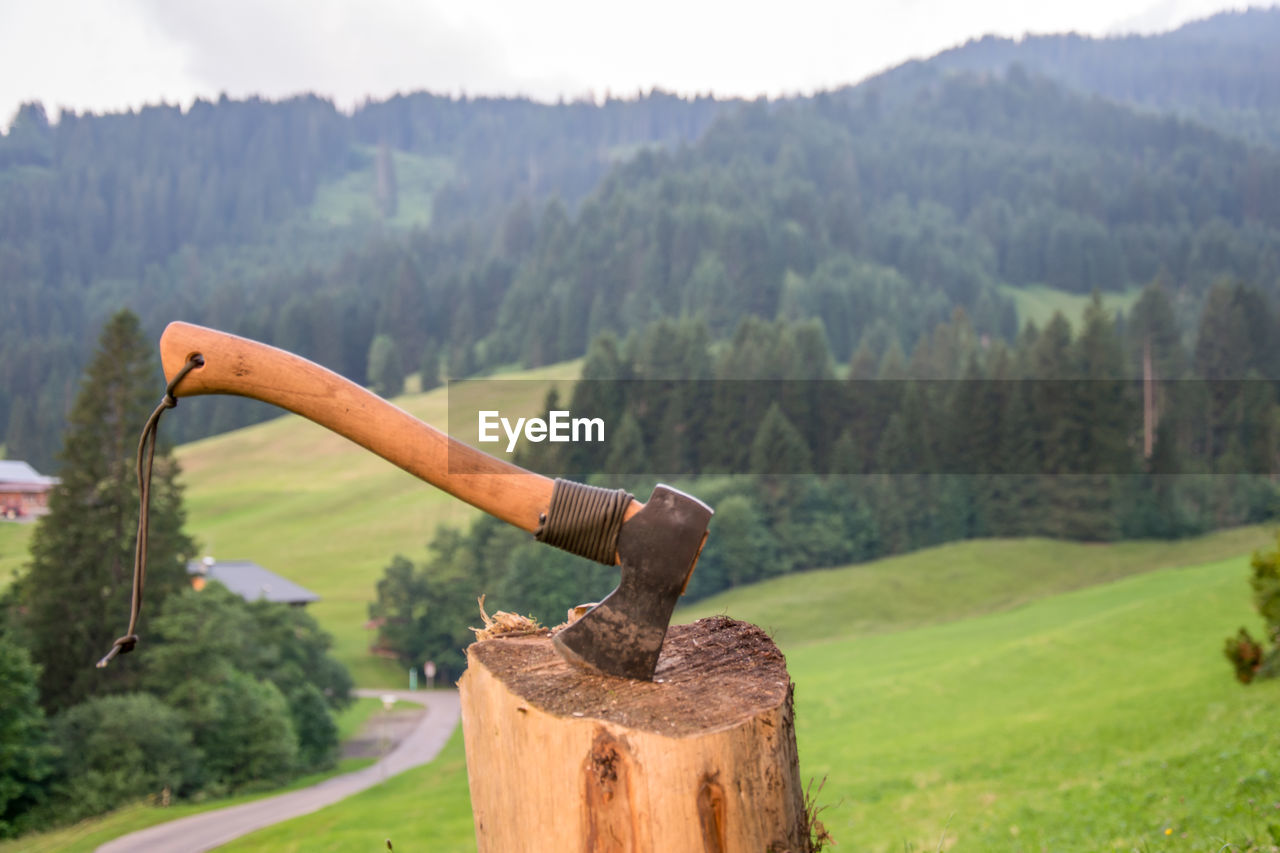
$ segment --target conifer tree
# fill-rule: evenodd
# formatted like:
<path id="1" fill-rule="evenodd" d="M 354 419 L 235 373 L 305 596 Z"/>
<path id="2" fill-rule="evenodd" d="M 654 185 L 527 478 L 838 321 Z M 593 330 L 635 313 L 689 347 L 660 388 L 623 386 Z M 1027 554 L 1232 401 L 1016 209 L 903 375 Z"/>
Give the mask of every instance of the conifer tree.
<path id="1" fill-rule="evenodd" d="M 390 147 L 384 139 L 379 146 L 376 159 L 376 183 L 375 200 L 378 211 L 384 218 L 391 218 L 396 215 L 398 208 L 397 182 L 395 173 L 394 160 Z"/>
<path id="2" fill-rule="evenodd" d="M 424 343 L 419 367 L 420 373 L 420 390 L 424 392 L 429 391 L 440 386 L 440 355 L 439 350 L 434 340 L 429 339 Z"/>
<path id="3" fill-rule="evenodd" d="M 127 627 L 139 501 L 134 462 L 139 432 L 159 397 L 159 373 L 135 315 L 125 309 L 108 320 L 71 413 L 61 452 L 61 482 L 50 495 L 50 512 L 38 525 L 31 544 L 32 560 L 17 589 L 25 632 L 34 659 L 42 669 L 39 684 L 42 705 L 53 713 L 94 695 L 130 689 L 136 682 L 136 661 L 125 655 L 103 670 L 94 666 Z M 152 479 L 146 605 L 152 613 L 165 596 L 185 585 L 185 561 L 195 547 L 182 530 L 185 514 L 177 478 L 178 466 L 167 447 L 157 448 Z"/>
<path id="4" fill-rule="evenodd" d="M 869 381 L 876 379 L 877 369 L 876 360 L 864 336 L 850 361 L 847 377 L 850 381 Z"/>
<path id="5" fill-rule="evenodd" d="M 728 587 L 740 586 L 778 574 L 782 568 L 775 542 L 768 532 L 761 513 L 750 499 L 743 495 L 731 495 L 719 503 L 714 521 L 718 547 L 719 564 L 715 569 Z"/>
<path id="6" fill-rule="evenodd" d="M 1075 352 L 1073 360 L 1082 381 L 1068 383 L 1068 404 L 1065 415 L 1071 423 L 1064 433 L 1071 455 L 1068 463 L 1077 474 L 1060 478 L 1056 495 L 1058 503 L 1055 509 L 1064 524 L 1064 531 L 1074 539 L 1112 539 L 1116 532 L 1112 493 L 1113 475 L 1128 473 L 1131 462 L 1128 441 L 1138 428 L 1136 401 L 1127 398 L 1125 385 L 1119 380 L 1123 372 L 1121 343 L 1116 333 L 1114 323 L 1104 310 L 1099 292 L 1095 291 L 1084 313 L 1081 333 L 1073 345 Z"/>
<path id="7" fill-rule="evenodd" d="M 772 477 L 811 473 L 812 467 L 812 454 L 801 433 L 787 418 L 775 401 L 761 420 L 750 450 L 750 473 Z"/>
<path id="8" fill-rule="evenodd" d="M 400 394 L 404 387 L 405 373 L 396 342 L 387 334 L 378 334 L 371 343 L 368 361 L 368 380 L 375 393 L 384 397 L 391 397 Z"/>
<path id="9" fill-rule="evenodd" d="M 1158 279 L 1147 286 L 1129 313 L 1127 333 L 1128 342 L 1127 375 L 1137 377 L 1143 376 L 1144 351 L 1149 352 L 1151 367 L 1157 381 L 1180 380 L 1186 368 L 1186 357 L 1173 304 L 1163 281 Z"/>
<path id="10" fill-rule="evenodd" d="M 609 440 L 609 450 L 604 463 L 604 472 L 624 480 L 645 473 L 648 467 L 643 433 L 637 422 L 630 414 L 626 414 Z"/>

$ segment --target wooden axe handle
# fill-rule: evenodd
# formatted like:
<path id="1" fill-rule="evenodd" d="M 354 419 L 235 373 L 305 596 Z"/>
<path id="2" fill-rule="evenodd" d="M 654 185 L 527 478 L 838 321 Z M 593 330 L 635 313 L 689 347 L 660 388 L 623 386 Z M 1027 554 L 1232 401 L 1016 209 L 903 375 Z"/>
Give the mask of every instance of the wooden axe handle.
<path id="1" fill-rule="evenodd" d="M 338 433 L 414 475 L 516 527 L 533 533 L 550 504 L 554 481 L 465 445 L 345 378 L 297 355 L 254 341 L 188 323 L 175 322 L 168 325 L 160 340 L 161 360 L 167 380 L 171 381 L 193 354 L 203 355 L 204 364 L 186 375 L 175 390 L 176 397 L 231 393 L 282 407 Z M 627 510 L 627 519 L 644 506 L 635 500 Z"/>

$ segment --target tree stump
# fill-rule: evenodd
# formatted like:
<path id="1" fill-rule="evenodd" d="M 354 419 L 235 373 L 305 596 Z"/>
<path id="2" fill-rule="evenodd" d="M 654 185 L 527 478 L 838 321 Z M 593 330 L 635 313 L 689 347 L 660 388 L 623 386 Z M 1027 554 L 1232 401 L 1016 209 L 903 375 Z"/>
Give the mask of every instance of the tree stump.
<path id="1" fill-rule="evenodd" d="M 554 650 L 547 634 L 484 640 L 468 647 L 468 668 L 459 684 L 472 805 L 479 853 L 562 851 L 566 853 L 732 853 L 809 853 L 810 843 L 798 766 L 791 685 L 782 654 L 759 628 L 727 618 L 716 617 L 669 629 L 653 683 L 603 676 L 567 664 Z"/>

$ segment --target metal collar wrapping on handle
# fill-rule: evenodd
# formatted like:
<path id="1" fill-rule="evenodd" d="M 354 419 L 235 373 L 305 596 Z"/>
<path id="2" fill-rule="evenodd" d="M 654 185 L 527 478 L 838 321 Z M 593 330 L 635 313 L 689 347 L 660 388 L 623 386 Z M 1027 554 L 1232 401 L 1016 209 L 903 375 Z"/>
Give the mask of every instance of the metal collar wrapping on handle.
<path id="1" fill-rule="evenodd" d="M 168 384 L 161 402 L 146 422 L 138 446 L 136 468 L 139 489 L 140 509 L 136 541 L 129 625 L 125 635 L 115 640 L 112 648 L 97 664 L 97 668 L 104 668 L 118 655 L 130 652 L 139 640 L 135 631 L 140 612 L 145 581 L 149 528 L 150 487 L 157 439 L 158 424 L 163 411 L 177 406 L 177 399 L 174 395 L 175 388 L 190 371 L 204 364 L 203 356 L 196 354 L 191 356 L 185 364 Z"/>
<path id="2" fill-rule="evenodd" d="M 616 561 L 618 537 L 628 508 L 634 497 L 624 489 L 614 490 L 591 486 L 557 478 L 554 482 L 553 490 L 548 511 L 540 517 L 540 523 L 534 535 L 540 541 L 606 565 L 614 565 Z"/>

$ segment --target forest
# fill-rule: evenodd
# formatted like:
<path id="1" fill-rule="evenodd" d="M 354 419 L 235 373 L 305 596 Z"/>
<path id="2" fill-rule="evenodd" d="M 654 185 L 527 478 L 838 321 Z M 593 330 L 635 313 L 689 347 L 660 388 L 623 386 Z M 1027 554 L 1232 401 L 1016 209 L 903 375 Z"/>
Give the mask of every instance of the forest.
<path id="1" fill-rule="evenodd" d="M 1280 157 L 1267 133 L 1243 130 L 1241 122 L 1274 123 L 1278 106 L 1239 64 L 1274 43 L 1280 13 L 1255 9 L 1146 39 L 979 42 L 849 87 L 809 97 L 747 103 L 653 92 L 603 103 L 454 98 L 418 93 L 366 104 L 348 116 L 320 97 L 199 101 L 188 109 L 162 105 L 118 115 L 49 115 L 40 104 L 25 105 L 0 143 L 0 434 L 8 455 L 55 474 L 58 439 L 95 331 L 122 305 L 136 311 L 153 337 L 172 318 L 200 322 L 296 350 L 354 379 L 394 391 L 402 376 L 419 371 L 429 382 L 578 357 L 601 332 L 624 337 L 662 318 L 701 317 L 715 340 L 727 339 L 745 316 L 768 321 L 821 318 L 834 359 L 845 364 L 863 343 L 879 359 L 896 343 L 906 353 L 961 306 L 978 334 L 1013 342 L 1021 328 L 1012 294 L 1025 287 L 1134 293 L 1158 278 L 1168 292 L 1183 336 L 1190 337 L 1211 284 L 1225 276 L 1274 297 L 1279 266 Z M 183 441 L 271 416 L 268 408 L 221 399 L 181 428 Z M 1086 54 L 1092 77 L 1074 72 L 1065 43 Z M 1104 78 L 1130 81 L 1122 93 L 1089 83 Z M 1256 65 L 1265 82 L 1275 74 L 1273 59 Z"/>

